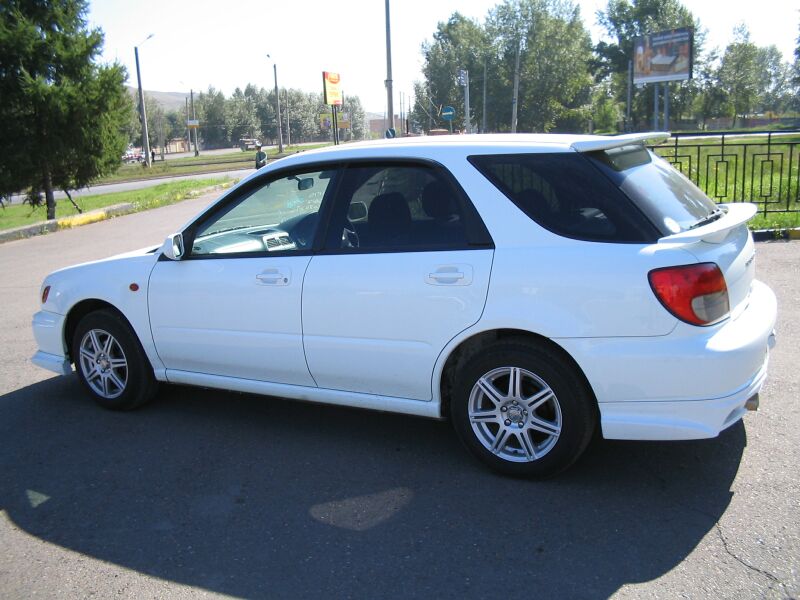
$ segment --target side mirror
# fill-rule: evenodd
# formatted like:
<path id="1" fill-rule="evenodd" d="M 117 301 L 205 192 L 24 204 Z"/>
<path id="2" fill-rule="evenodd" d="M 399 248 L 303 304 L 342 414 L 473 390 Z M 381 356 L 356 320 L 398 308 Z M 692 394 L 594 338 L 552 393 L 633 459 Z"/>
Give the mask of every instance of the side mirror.
<path id="1" fill-rule="evenodd" d="M 181 260 L 184 254 L 184 245 L 182 233 L 174 233 L 167 237 L 162 248 L 162 253 L 171 260 Z"/>
<path id="2" fill-rule="evenodd" d="M 365 203 L 357 201 L 350 204 L 348 211 L 348 219 L 351 221 L 358 221 L 362 220 L 366 218 L 368 213 L 367 207 Z"/>

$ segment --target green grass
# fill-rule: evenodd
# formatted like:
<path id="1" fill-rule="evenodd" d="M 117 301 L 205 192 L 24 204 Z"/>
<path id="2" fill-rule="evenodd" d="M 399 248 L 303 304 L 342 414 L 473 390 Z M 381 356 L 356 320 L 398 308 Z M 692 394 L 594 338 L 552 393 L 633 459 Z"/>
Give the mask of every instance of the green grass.
<path id="1" fill-rule="evenodd" d="M 774 138 L 768 146 L 766 137 L 725 138 L 724 154 L 719 138 L 702 138 L 690 140 L 679 140 L 677 150 L 674 142 L 655 147 L 656 152 L 669 161 L 692 180 L 710 197 L 719 202 L 746 201 L 768 206 L 768 210 L 800 210 L 797 202 L 800 164 L 800 134 Z"/>
<path id="2" fill-rule="evenodd" d="M 109 176 L 96 180 L 95 185 L 152 179 L 164 177 L 232 170 L 254 167 L 255 160 L 254 155 L 250 158 L 249 153 L 238 152 L 238 160 L 227 159 L 223 160 L 216 160 L 220 157 L 194 157 L 164 161 L 156 161 L 150 169 L 138 164 L 121 165 L 117 172 Z M 202 162 L 197 159 L 204 158 Z"/>
<path id="3" fill-rule="evenodd" d="M 98 180 L 95 184 L 117 183 L 127 181 L 144 180 L 171 176 L 224 171 L 255 167 L 255 151 L 232 150 L 228 153 L 212 155 L 201 154 L 197 157 L 193 156 L 162 161 L 157 158 L 152 167 L 148 169 L 140 164 L 131 164 L 123 165 L 113 174 Z M 271 149 L 267 151 L 268 159 L 273 160 L 280 157 L 311 149 L 331 145 L 328 143 L 310 145 L 285 147 L 283 154 L 279 154 L 277 149 Z"/>
<path id="4" fill-rule="evenodd" d="M 738 134 L 735 136 L 725 135 L 726 146 L 744 143 L 754 143 L 766 145 L 767 139 L 767 135 L 742 135 Z M 720 141 L 721 135 L 705 135 L 689 139 L 678 138 L 680 147 L 684 145 L 719 145 Z M 772 144 L 796 143 L 800 141 L 800 135 L 792 133 L 783 133 L 779 131 L 775 131 L 772 137 Z M 664 147 L 674 146 L 674 138 L 664 143 Z M 691 137 L 692 132 L 686 132 L 686 135 Z"/>
<path id="5" fill-rule="evenodd" d="M 792 213 L 768 213 L 766 216 L 762 213 L 757 214 L 748 224 L 750 228 L 754 230 L 763 229 L 775 229 L 796 228 L 800 227 L 800 212 Z"/>
<path id="6" fill-rule="evenodd" d="M 205 179 L 187 180 L 166 183 L 139 190 L 95 195 L 76 199 L 76 203 L 86 212 L 96 209 L 122 203 L 132 203 L 137 211 L 146 210 L 170 204 L 199 195 L 204 190 L 218 185 L 229 186 L 234 182 L 229 178 Z M 0 210 L 0 230 L 38 223 L 46 220 L 46 210 L 45 206 L 34 208 L 26 204 L 14 204 Z M 67 199 L 62 199 L 57 202 L 56 218 L 75 216 L 78 212 Z"/>

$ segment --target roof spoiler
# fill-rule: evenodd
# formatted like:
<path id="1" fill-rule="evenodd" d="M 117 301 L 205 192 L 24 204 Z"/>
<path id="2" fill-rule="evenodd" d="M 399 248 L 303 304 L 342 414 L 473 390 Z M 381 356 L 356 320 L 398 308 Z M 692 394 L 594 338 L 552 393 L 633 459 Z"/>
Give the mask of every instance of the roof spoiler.
<path id="1" fill-rule="evenodd" d="M 590 152 L 615 148 L 638 143 L 644 144 L 645 142 L 660 143 L 669 138 L 670 134 L 666 132 L 646 132 L 642 133 L 635 133 L 604 137 L 600 136 L 591 139 L 578 141 L 571 144 L 571 148 L 578 152 Z"/>
<path id="2" fill-rule="evenodd" d="M 663 237 L 658 240 L 658 244 L 671 244 L 704 242 L 711 243 L 721 243 L 726 239 L 730 231 L 748 221 L 756 214 L 758 207 L 752 203 L 740 203 L 719 204 L 719 206 L 727 213 L 722 217 L 703 226 Z"/>

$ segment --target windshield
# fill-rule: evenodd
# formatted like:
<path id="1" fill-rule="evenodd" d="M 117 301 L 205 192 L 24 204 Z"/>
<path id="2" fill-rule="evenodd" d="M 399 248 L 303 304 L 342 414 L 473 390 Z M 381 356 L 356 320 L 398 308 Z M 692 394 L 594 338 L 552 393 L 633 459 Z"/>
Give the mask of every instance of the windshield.
<path id="1" fill-rule="evenodd" d="M 588 157 L 603 170 L 650 219 L 656 227 L 660 229 L 664 235 L 678 233 L 707 223 L 723 214 L 715 203 L 710 199 L 692 182 L 664 160 L 642 146 L 636 145 L 596 152 L 586 153 Z"/>

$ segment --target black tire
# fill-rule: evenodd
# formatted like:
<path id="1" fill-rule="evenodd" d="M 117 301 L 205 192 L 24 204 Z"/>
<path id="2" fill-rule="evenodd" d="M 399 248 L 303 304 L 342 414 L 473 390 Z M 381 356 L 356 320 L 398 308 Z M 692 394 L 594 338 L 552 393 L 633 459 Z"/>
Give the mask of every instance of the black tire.
<path id="1" fill-rule="evenodd" d="M 569 362 L 545 346 L 525 341 L 510 341 L 496 343 L 467 360 L 456 374 L 450 409 L 451 420 L 459 437 L 473 455 L 493 470 L 509 476 L 543 478 L 552 476 L 566 469 L 578 459 L 588 444 L 597 425 L 596 402 L 584 379 Z M 509 392 L 513 376 L 520 382 L 516 394 Z M 493 452 L 490 446 L 499 442 L 499 448 Z M 471 410 L 475 420 L 475 427 L 470 415 Z M 482 378 L 485 385 L 477 387 Z"/>
<path id="2" fill-rule="evenodd" d="M 105 309 L 90 313 L 82 318 L 78 324 L 71 342 L 71 353 L 80 381 L 95 401 L 102 407 L 113 410 L 129 410 L 139 407 L 153 398 L 157 391 L 157 384 L 152 367 L 136 335 L 124 318 L 115 311 Z"/>

